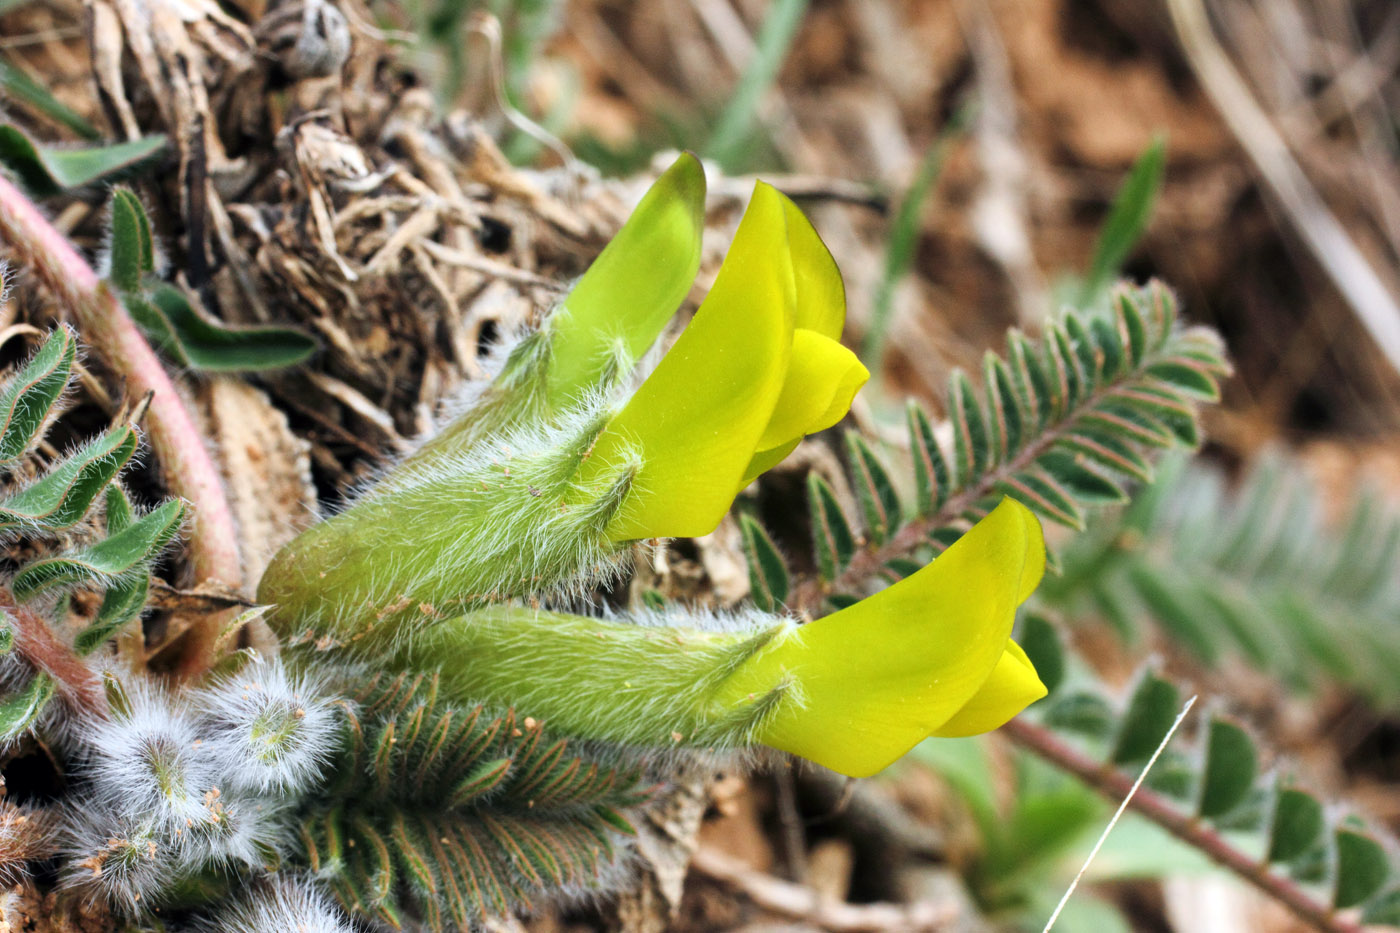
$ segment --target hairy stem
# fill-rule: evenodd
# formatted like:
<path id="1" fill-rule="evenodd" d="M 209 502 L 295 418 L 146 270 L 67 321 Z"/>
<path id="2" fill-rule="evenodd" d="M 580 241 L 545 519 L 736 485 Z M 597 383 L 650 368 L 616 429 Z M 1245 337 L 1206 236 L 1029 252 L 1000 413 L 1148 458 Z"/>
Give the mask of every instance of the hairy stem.
<path id="1" fill-rule="evenodd" d="M 19 264 L 32 271 L 75 318 L 87 345 L 126 383 L 127 391 L 136 396 L 152 394 L 145 425 L 147 437 L 163 469 L 168 490 L 190 502 L 192 517 L 189 540 L 190 563 L 197 579 L 238 589 L 243 581 L 234 519 L 216 466 L 190 412 L 166 370 L 117 297 L 76 250 L 12 183 L 0 176 L 0 238 L 7 243 Z M 200 616 L 190 630 L 180 668 L 182 675 L 193 676 L 208 668 L 225 615 Z"/>
<path id="2" fill-rule="evenodd" d="M 1156 793 L 1140 788 L 1129 802 L 1129 807 L 1288 908 L 1300 919 L 1323 933 L 1363 933 L 1361 924 L 1340 917 L 1332 908 L 1314 898 L 1294 882 L 1270 871 L 1267 865 L 1234 847 L 1218 833 L 1181 811 L 1169 801 Z M 1077 778 L 1115 803 L 1127 797 L 1134 779 L 1109 765 L 1099 762 L 1060 739 L 1048 730 L 1021 719 L 1014 719 L 1000 731 L 1021 747 Z"/>
<path id="3" fill-rule="evenodd" d="M 57 637 L 45 619 L 29 608 L 17 605 L 9 591 L 0 589 L 0 606 L 15 626 L 15 650 L 34 666 L 52 676 L 66 696 L 85 711 L 105 716 L 107 704 L 101 682 L 93 670 L 86 665 L 70 646 Z"/>

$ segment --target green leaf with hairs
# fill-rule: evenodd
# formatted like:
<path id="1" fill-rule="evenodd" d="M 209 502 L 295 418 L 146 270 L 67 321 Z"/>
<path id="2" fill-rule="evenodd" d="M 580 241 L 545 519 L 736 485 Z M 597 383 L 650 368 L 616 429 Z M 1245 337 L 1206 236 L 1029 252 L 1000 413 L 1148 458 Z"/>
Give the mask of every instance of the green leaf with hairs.
<path id="1" fill-rule="evenodd" d="M 959 485 L 968 486 L 991 465 L 990 446 L 986 423 L 971 383 L 964 372 L 956 371 L 950 381 L 949 414 L 953 424 L 954 474 Z"/>
<path id="2" fill-rule="evenodd" d="M 315 339 L 297 329 L 278 327 L 249 327 L 231 328 L 212 321 L 199 313 L 179 289 L 168 284 L 158 284 L 147 295 L 125 294 L 124 304 L 143 331 L 178 363 L 192 369 L 210 372 L 256 372 L 289 367 L 305 361 L 318 349 Z"/>
<path id="3" fill-rule="evenodd" d="M 140 573 L 127 580 L 119 582 L 107 589 L 102 602 L 91 624 L 75 637 L 75 649 L 79 655 L 86 656 L 104 644 L 128 623 L 139 617 L 145 606 L 149 591 L 149 573 Z M 108 536 L 119 533 L 130 527 L 137 520 L 134 511 L 126 495 L 118 484 L 108 485 L 106 493 L 106 528 Z"/>
<path id="4" fill-rule="evenodd" d="M 807 483 L 812 535 L 819 573 L 823 580 L 833 581 L 849 563 L 856 550 L 855 537 L 830 485 L 815 473 L 809 473 Z"/>
<path id="5" fill-rule="evenodd" d="M 86 585 L 111 586 L 130 578 L 131 574 L 144 571 L 144 565 L 170 542 L 178 530 L 184 511 L 184 503 L 173 499 L 138 519 L 128 527 L 93 545 L 27 564 L 14 574 L 11 586 L 16 600 L 26 601 L 53 588 Z"/>
<path id="6" fill-rule="evenodd" d="M 0 529 L 15 528 L 54 530 L 71 527 L 85 516 L 94 501 L 135 453 L 139 441 L 135 429 L 127 426 L 110 431 L 91 440 L 37 481 L 0 502 Z"/>
<path id="7" fill-rule="evenodd" d="M 65 326 L 56 329 L 40 348 L 0 390 L 0 443 L 0 462 L 12 461 L 23 455 L 35 440 L 54 406 L 68 384 L 77 346 L 73 332 Z"/>
<path id="8" fill-rule="evenodd" d="M 47 674 L 39 670 L 22 689 L 0 700 L 0 743 L 6 743 L 19 737 L 31 726 L 55 693 L 56 682 Z"/>
<path id="9" fill-rule="evenodd" d="M 888 470 L 867 441 L 858 432 L 848 431 L 845 436 L 856 494 L 872 544 L 882 544 L 892 536 L 901 523 L 901 505 Z"/>
<path id="10" fill-rule="evenodd" d="M 142 205 L 134 193 L 126 188 L 117 188 L 113 193 L 110 208 L 110 281 L 121 292 L 133 292 L 140 288 L 143 276 L 154 271 L 154 245 L 149 220 Z"/>
<path id="11" fill-rule="evenodd" d="M 9 169 L 32 194 L 38 197 L 51 197 L 70 190 L 129 175 L 138 171 L 166 146 L 166 136 L 156 135 L 126 142 L 63 148 L 36 144 L 18 128 L 9 124 L 0 126 L 0 164 Z"/>
<path id="12" fill-rule="evenodd" d="M 913 461 L 917 514 L 928 515 L 944 503 L 950 486 L 950 473 L 947 462 L 935 437 L 928 416 L 912 399 L 907 404 L 907 425 L 911 443 L 911 456 Z"/>
<path id="13" fill-rule="evenodd" d="M 768 533 L 757 520 L 744 513 L 739 519 L 751 585 L 751 600 L 763 611 L 774 612 L 780 610 L 787 598 L 790 588 L 790 576 L 785 563 Z"/>

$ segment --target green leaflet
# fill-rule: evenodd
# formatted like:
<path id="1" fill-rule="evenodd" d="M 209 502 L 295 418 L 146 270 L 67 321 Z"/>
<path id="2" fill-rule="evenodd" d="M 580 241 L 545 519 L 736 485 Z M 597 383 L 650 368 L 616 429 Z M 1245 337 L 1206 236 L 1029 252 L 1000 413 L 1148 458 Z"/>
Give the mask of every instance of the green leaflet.
<path id="1" fill-rule="evenodd" d="M 35 482 L 0 502 L 0 529 L 11 528 L 54 530 L 70 527 L 83 518 L 96 498 L 135 453 L 138 441 L 136 431 L 130 427 L 121 427 L 88 441 L 76 452 Z"/>
<path id="2" fill-rule="evenodd" d="M 1345 827 L 1337 830 L 1334 839 L 1337 859 L 1332 902 L 1337 909 L 1347 909 L 1364 903 L 1383 886 L 1394 871 L 1385 848 L 1372 836 L 1352 828 Z"/>
<path id="3" fill-rule="evenodd" d="M 115 583 L 108 587 L 92 623 L 75 637 L 74 647 L 80 656 L 90 654 L 102 645 L 128 623 L 139 617 L 144 608 L 149 591 L 149 574 L 145 573 Z M 110 535 L 124 531 L 137 520 L 128 498 L 118 484 L 111 484 L 106 489 L 106 531 Z"/>
<path id="4" fill-rule="evenodd" d="M 261 326 L 241 328 L 226 327 L 200 315 L 177 287 L 156 283 L 147 294 L 125 293 L 123 302 L 131 316 L 149 337 L 183 366 L 207 372 L 253 372 L 288 367 L 304 361 L 317 349 L 317 342 L 307 334 L 291 328 Z"/>
<path id="5" fill-rule="evenodd" d="M 52 408 L 67 386 L 76 352 L 76 339 L 68 327 L 60 327 L 51 334 L 40 348 L 5 385 L 0 396 L 0 462 L 12 461 L 20 457 L 37 438 Z"/>
<path id="6" fill-rule="evenodd" d="M 1159 745 L 1168 732 L 1180 709 L 1179 694 L 1174 684 L 1146 669 L 1141 676 L 1124 713 L 1110 758 L 1116 764 L 1121 765 L 1145 761 Z"/>
<path id="7" fill-rule="evenodd" d="M 22 688 L 0 700 L 0 743 L 9 743 L 27 731 L 54 695 L 57 683 L 45 672 L 36 672 Z"/>
<path id="8" fill-rule="evenodd" d="M 901 505 L 888 471 L 867 441 L 856 432 L 848 431 L 845 437 L 855 489 L 871 542 L 877 545 L 882 544 L 899 528 L 902 520 Z"/>
<path id="9" fill-rule="evenodd" d="M 146 335 L 183 367 L 210 372 L 248 372 L 282 368 L 302 362 L 318 349 L 315 339 L 294 328 L 266 326 L 231 328 L 200 315 L 182 290 L 155 277 L 155 246 L 149 219 L 137 196 L 128 189 L 118 188 L 113 191 L 109 214 L 110 254 L 109 282 L 120 293 L 124 307 Z"/>
<path id="10" fill-rule="evenodd" d="M 750 597 L 759 608 L 769 612 L 778 612 L 787 598 L 790 587 L 790 576 L 784 561 L 769 535 L 757 521 L 748 515 L 741 515 L 739 521 L 744 540 L 751 586 Z"/>
<path id="11" fill-rule="evenodd" d="M 167 139 L 161 134 L 132 141 L 107 145 L 61 148 L 38 145 L 14 125 L 0 125 L 0 163 L 13 172 L 30 192 L 39 197 L 46 197 L 134 172 L 164 148 Z"/>
<path id="12" fill-rule="evenodd" d="M 809 505 L 814 543 L 819 573 L 823 580 L 834 580 L 854 556 L 856 545 L 854 534 L 829 484 L 815 473 L 810 473 L 807 480 Z"/>
<path id="13" fill-rule="evenodd" d="M 1205 759 L 1197 808 L 1197 813 L 1202 817 L 1217 818 L 1229 813 L 1247 800 L 1255 780 L 1257 768 L 1257 755 L 1252 738 L 1238 725 L 1222 718 L 1212 718 L 1207 728 Z"/>
<path id="14" fill-rule="evenodd" d="M 85 585 L 113 585 L 144 569 L 145 563 L 154 557 L 176 534 L 183 516 L 184 504 L 176 499 L 163 504 L 119 532 L 93 545 L 29 563 L 16 572 L 10 585 L 16 599 L 23 602 L 54 588 Z"/>

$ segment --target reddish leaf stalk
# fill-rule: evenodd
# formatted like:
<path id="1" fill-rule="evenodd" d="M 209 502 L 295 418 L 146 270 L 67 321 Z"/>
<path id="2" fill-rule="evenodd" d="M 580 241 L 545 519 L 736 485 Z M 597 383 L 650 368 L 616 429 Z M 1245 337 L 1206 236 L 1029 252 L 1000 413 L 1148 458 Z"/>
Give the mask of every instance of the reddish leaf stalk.
<path id="1" fill-rule="evenodd" d="M 0 590 L 0 605 L 12 621 L 15 629 L 15 650 L 33 665 L 52 676 L 63 694 L 85 711 L 105 716 L 108 707 L 100 679 L 78 656 L 70 646 L 57 637 L 45 619 L 29 608 L 16 605 L 9 591 Z"/>
<path id="2" fill-rule="evenodd" d="M 1219 834 L 1156 793 L 1140 788 L 1129 802 L 1129 807 L 1291 910 L 1298 918 L 1322 933 L 1363 933 L 1360 923 L 1342 917 L 1331 907 L 1317 900 L 1293 881 L 1271 871 L 1268 865 L 1234 847 Z M 1076 777 L 1087 785 L 1115 802 L 1123 800 L 1132 788 L 1133 778 L 1075 748 L 1046 729 L 1021 719 L 1014 719 L 1000 731 L 1021 747 Z"/>
<path id="3" fill-rule="evenodd" d="M 145 423 L 147 437 L 163 469 L 168 489 L 190 503 L 192 514 L 188 540 L 191 566 L 197 579 L 238 589 L 243 581 L 235 522 L 216 466 L 190 412 L 166 370 L 117 297 L 61 233 L 53 227 L 33 203 L 8 180 L 0 176 L 0 238 L 8 244 L 18 263 L 33 272 L 75 317 L 87 345 L 115 372 L 124 378 L 129 392 L 137 397 L 150 393 L 152 398 Z M 197 675 L 212 663 L 214 647 L 224 622 L 223 614 L 201 616 L 190 630 L 180 669 L 185 676 Z"/>

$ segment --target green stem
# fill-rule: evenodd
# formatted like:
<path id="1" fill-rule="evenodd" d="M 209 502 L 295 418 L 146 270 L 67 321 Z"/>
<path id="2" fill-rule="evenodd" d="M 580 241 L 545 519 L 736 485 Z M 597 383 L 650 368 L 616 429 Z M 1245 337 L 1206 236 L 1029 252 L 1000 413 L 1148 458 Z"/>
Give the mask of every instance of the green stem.
<path id="1" fill-rule="evenodd" d="M 200 582 L 212 582 L 236 589 L 243 583 L 236 525 L 216 466 L 190 412 L 163 365 L 115 295 L 90 266 L 26 196 L 8 180 L 0 176 L 0 234 L 20 264 L 32 271 L 76 319 L 87 345 L 124 381 L 131 396 L 152 395 L 146 421 L 146 434 L 164 471 L 168 490 L 190 502 L 193 515 L 189 537 L 190 564 Z M 213 660 L 214 646 L 225 620 L 223 614 L 201 616 L 191 627 L 180 664 L 181 675 L 193 676 L 205 671 Z"/>

